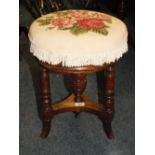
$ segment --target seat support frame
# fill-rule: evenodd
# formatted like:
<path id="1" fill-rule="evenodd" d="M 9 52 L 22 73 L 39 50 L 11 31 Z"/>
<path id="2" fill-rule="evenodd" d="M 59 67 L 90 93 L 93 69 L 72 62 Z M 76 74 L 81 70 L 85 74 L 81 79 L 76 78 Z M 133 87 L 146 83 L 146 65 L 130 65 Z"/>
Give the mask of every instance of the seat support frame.
<path id="1" fill-rule="evenodd" d="M 104 66 L 94 66 L 72 67 L 64 67 L 60 65 L 52 65 L 39 61 L 40 67 L 40 73 L 41 101 L 41 115 L 43 127 L 42 129 L 41 136 L 42 138 L 46 138 L 48 136 L 50 129 L 51 125 L 51 121 L 54 116 L 60 113 L 66 112 L 70 112 L 70 111 L 79 113 L 80 112 L 87 112 L 92 113 L 96 115 L 100 118 L 103 123 L 103 126 L 106 134 L 109 139 L 113 139 L 114 137 L 111 124 L 112 122 L 114 111 L 114 79 L 115 67 L 115 63 L 107 64 L 102 65 Z M 64 74 L 68 74 L 70 78 L 70 85 L 72 92 L 67 98 L 62 101 L 55 103 L 51 103 L 50 91 L 49 76 L 49 71 L 56 72 Z M 104 83 L 105 84 L 101 87 L 104 87 L 104 92 L 101 92 L 102 96 L 104 102 L 100 103 L 96 103 L 96 102 L 90 100 L 84 93 L 87 83 L 86 78 L 87 74 L 92 73 L 96 73 L 100 71 L 105 73 Z"/>

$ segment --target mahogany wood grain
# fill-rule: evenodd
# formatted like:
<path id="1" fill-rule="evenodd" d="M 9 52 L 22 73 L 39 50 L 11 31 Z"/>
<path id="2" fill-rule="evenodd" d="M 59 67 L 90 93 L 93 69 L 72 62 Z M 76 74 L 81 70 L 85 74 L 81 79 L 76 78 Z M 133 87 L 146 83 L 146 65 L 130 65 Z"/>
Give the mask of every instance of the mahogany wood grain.
<path id="1" fill-rule="evenodd" d="M 48 70 L 42 66 L 40 68 L 40 79 L 41 85 L 40 83 L 41 89 L 41 105 L 42 117 L 43 127 L 41 135 L 42 138 L 46 138 L 47 137 L 50 130 L 51 123 L 51 119 L 53 116 L 53 111 L 50 104 L 51 103 L 50 92 L 49 79 Z"/>
<path id="2" fill-rule="evenodd" d="M 91 65 L 79 67 L 63 67 L 61 64 L 57 65 L 51 65 L 45 62 L 39 61 L 39 63 L 50 71 L 59 73 L 64 74 L 79 74 L 77 73 L 83 74 L 94 73 L 100 71 L 104 69 L 109 65 L 107 64 L 105 64 L 101 66 L 93 66 Z"/>
<path id="3" fill-rule="evenodd" d="M 64 100 L 59 102 L 54 103 L 51 105 L 54 112 L 54 114 L 63 113 L 63 112 L 67 112 L 71 111 L 76 112 L 86 111 L 92 113 L 99 114 L 97 113 L 102 113 L 104 108 L 104 106 L 103 105 L 90 100 L 87 96 L 83 94 L 82 96 L 83 100 L 83 102 L 86 104 L 83 106 L 76 106 L 75 103 L 75 99 L 74 101 L 75 96 L 72 94 Z"/>
<path id="4" fill-rule="evenodd" d="M 104 104 L 106 115 L 103 116 L 103 123 L 105 131 L 109 139 L 115 138 L 114 137 L 114 135 L 112 130 L 111 123 L 113 118 L 114 110 L 114 91 L 115 73 L 114 75 L 115 71 L 115 64 L 110 64 L 112 65 L 109 65 L 105 71 L 106 71 L 105 82 L 105 97 L 104 102 L 105 100 Z"/>
<path id="5" fill-rule="evenodd" d="M 106 135 L 110 139 L 114 138 L 114 136 L 111 125 L 114 109 L 114 71 L 115 63 L 107 64 L 102 65 L 104 66 L 94 66 L 72 67 L 64 67 L 60 65 L 52 65 L 45 63 L 39 61 L 39 62 L 41 66 L 41 74 L 40 72 L 41 79 L 42 101 L 41 100 L 42 110 L 42 115 L 43 129 L 41 135 L 42 139 L 47 137 L 50 130 L 51 122 L 52 118 L 56 115 L 60 113 L 72 111 L 77 113 L 82 112 L 88 112 L 92 113 L 96 115 L 102 120 Z M 70 77 L 70 86 L 73 94 L 64 100 L 60 102 L 49 104 L 51 103 L 50 94 L 50 89 L 49 82 L 48 71 L 51 71 L 66 74 Z M 92 73 L 100 71 L 104 71 L 103 70 L 105 71 L 105 86 L 102 93 L 103 97 L 105 96 L 104 100 L 105 101 L 101 103 L 97 103 L 93 101 L 91 101 L 85 94 L 84 96 L 84 91 L 86 87 L 87 82 L 86 80 L 86 76 L 88 73 Z M 83 103 L 80 106 L 79 103 Z"/>
<path id="6" fill-rule="evenodd" d="M 82 96 L 84 91 L 86 87 L 87 82 L 86 81 L 86 74 L 70 74 L 70 83 L 73 94 L 74 92 L 75 98 L 75 102 L 83 102 L 83 96 Z"/>

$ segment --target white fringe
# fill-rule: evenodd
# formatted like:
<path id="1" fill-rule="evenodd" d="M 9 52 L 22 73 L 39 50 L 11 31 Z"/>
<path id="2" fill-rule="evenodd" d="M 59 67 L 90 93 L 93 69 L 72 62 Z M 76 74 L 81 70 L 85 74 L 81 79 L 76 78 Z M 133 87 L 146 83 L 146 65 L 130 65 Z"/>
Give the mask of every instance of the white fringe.
<path id="1" fill-rule="evenodd" d="M 31 42 L 30 52 L 40 60 L 44 62 L 47 62 L 48 64 L 55 65 L 62 63 L 63 66 L 68 67 L 77 67 L 89 65 L 93 65 L 98 66 L 102 65 L 106 63 L 108 64 L 114 62 L 123 56 L 123 54 L 127 52 L 128 51 L 128 47 L 127 42 L 128 41 L 124 42 L 119 47 L 119 48 L 112 51 L 105 51 L 97 53 L 86 54 L 72 53 L 66 53 L 60 54 L 59 51 L 51 51 L 39 48 L 34 44 Z"/>

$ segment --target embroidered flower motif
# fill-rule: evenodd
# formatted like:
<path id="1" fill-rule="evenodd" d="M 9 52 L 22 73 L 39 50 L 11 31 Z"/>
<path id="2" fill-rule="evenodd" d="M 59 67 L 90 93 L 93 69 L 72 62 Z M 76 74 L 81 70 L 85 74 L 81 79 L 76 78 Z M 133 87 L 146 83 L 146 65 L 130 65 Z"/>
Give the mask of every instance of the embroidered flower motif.
<path id="1" fill-rule="evenodd" d="M 101 19 L 102 20 L 111 22 L 111 20 L 110 16 L 100 13 L 96 13 L 95 15 L 94 13 L 94 18 Z"/>
<path id="2" fill-rule="evenodd" d="M 69 14 L 66 16 L 75 20 L 86 19 L 91 18 L 93 17 L 86 12 L 74 12 Z"/>
<path id="3" fill-rule="evenodd" d="M 104 27 L 105 26 L 102 20 L 98 19 L 81 19 L 83 20 L 79 20 L 77 23 L 78 26 L 83 29 L 99 29 Z"/>
<path id="4" fill-rule="evenodd" d="M 107 27 L 108 28 L 110 27 L 105 23 L 111 23 L 111 17 L 102 13 L 95 12 L 91 11 L 77 10 L 70 10 L 66 11 L 60 11 L 50 14 L 52 16 L 46 16 L 40 19 L 38 19 L 38 21 L 40 24 L 40 25 L 44 26 L 48 25 L 49 27 L 47 28 L 46 26 L 46 30 L 50 30 L 54 28 L 56 28 L 60 30 L 69 30 L 72 34 L 77 35 L 89 32 L 90 31 L 104 35 L 107 35 L 108 33 Z"/>
<path id="5" fill-rule="evenodd" d="M 52 25 L 56 27 L 63 28 L 68 28 L 73 26 L 73 21 L 70 19 L 56 18 L 57 19 L 53 19 L 51 22 Z"/>

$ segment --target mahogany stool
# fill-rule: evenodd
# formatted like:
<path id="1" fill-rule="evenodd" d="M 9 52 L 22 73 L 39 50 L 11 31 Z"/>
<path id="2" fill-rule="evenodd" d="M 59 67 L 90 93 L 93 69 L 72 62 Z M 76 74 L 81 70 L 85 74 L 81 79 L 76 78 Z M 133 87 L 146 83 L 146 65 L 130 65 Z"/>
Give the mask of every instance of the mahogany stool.
<path id="1" fill-rule="evenodd" d="M 41 100 L 42 121 L 43 127 L 41 137 L 45 139 L 48 135 L 50 130 L 52 118 L 57 114 L 70 111 L 79 113 L 80 112 L 89 112 L 95 114 L 102 120 L 105 132 L 108 138 L 110 139 L 114 138 L 111 124 L 114 112 L 114 93 L 115 63 L 127 50 L 127 30 L 125 24 L 117 18 L 102 13 L 84 10 L 68 10 L 64 11 L 59 11 L 44 16 L 34 21 L 30 28 L 29 34 L 29 38 L 31 42 L 31 53 L 37 58 L 40 65 L 40 77 L 41 81 L 40 85 L 42 93 Z M 49 80 L 49 71 L 55 72 L 63 74 L 68 74 L 70 78 L 70 85 L 72 92 L 72 94 L 64 100 L 60 102 L 51 104 Z M 84 93 L 87 84 L 86 77 L 88 73 L 96 73 L 100 71 L 105 71 L 105 85 L 103 94 L 104 99 L 104 103 L 97 103 L 89 99 Z"/>

